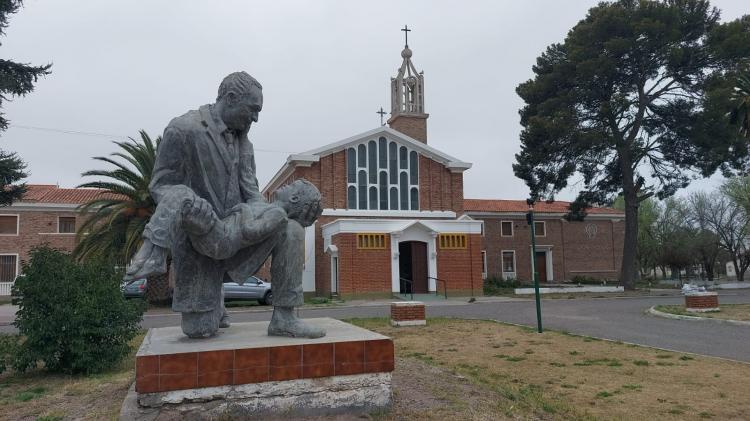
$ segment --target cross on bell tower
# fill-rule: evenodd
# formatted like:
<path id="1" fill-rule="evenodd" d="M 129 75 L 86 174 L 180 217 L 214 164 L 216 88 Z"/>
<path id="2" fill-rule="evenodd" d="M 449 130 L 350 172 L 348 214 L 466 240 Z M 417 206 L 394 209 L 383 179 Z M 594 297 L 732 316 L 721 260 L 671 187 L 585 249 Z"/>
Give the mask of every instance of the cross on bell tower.
<path id="1" fill-rule="evenodd" d="M 430 116 L 424 112 L 424 73 L 417 71 L 411 60 L 412 52 L 408 45 L 408 33 L 413 31 L 406 26 L 400 30 L 405 33 L 405 46 L 401 53 L 402 63 L 395 78 L 391 77 L 391 116 L 388 121 L 390 127 L 422 142 L 427 143 L 426 128 L 426 119 Z"/>

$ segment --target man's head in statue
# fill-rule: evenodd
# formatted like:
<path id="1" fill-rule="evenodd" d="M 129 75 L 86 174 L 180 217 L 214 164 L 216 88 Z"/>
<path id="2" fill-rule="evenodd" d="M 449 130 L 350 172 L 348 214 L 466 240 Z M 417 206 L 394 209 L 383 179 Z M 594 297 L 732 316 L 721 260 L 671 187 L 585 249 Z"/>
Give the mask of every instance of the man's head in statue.
<path id="1" fill-rule="evenodd" d="M 229 129 L 239 132 L 246 132 L 250 127 L 252 123 L 258 121 L 258 116 L 262 108 L 263 99 L 262 92 L 262 87 L 257 80 L 243 71 L 233 73 L 225 77 L 221 83 L 218 92 L 216 107 L 218 115 Z"/>

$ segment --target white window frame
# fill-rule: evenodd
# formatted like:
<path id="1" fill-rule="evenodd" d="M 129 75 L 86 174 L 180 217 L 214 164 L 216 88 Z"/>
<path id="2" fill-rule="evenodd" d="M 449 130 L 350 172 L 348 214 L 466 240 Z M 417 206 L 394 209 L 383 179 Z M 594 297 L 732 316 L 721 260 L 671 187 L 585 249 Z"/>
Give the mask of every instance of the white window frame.
<path id="1" fill-rule="evenodd" d="M 501 250 L 500 256 L 501 272 L 503 279 L 516 278 L 517 271 L 516 250 Z M 506 272 L 505 270 L 503 258 L 505 253 L 513 253 L 513 272 Z"/>
<path id="2" fill-rule="evenodd" d="M 534 221 L 535 225 L 536 223 L 540 223 L 543 224 L 544 230 L 544 235 L 539 235 L 538 230 L 537 232 L 535 228 L 535 236 L 538 237 L 546 237 L 546 221 Z"/>
<path id="3" fill-rule="evenodd" d="M 483 265 L 482 278 L 485 279 L 487 278 L 487 254 L 486 250 L 481 250 L 481 254 Z"/>
<path id="4" fill-rule="evenodd" d="M 16 218 L 16 233 L 14 234 L 0 234 L 0 236 L 19 236 L 20 234 L 20 214 L 0 214 L 0 216 L 15 216 Z"/>
<path id="5" fill-rule="evenodd" d="M 500 236 L 503 237 L 509 238 L 514 236 L 514 223 L 513 221 L 505 220 L 501 220 L 500 223 Z M 511 231 L 510 235 L 504 235 L 503 232 L 503 228 L 502 230 L 503 223 L 507 223 L 506 222 L 511 224 Z"/>
<path id="6" fill-rule="evenodd" d="M 75 216 L 59 216 L 58 214 L 57 219 L 57 230 L 56 234 L 67 235 L 75 235 L 76 233 L 76 229 L 77 220 Z M 74 218 L 74 230 L 72 233 L 66 232 L 64 233 L 60 231 L 60 218 Z"/>
<path id="7" fill-rule="evenodd" d="M 20 274 L 20 255 L 17 253 L 0 253 L 0 256 L 15 256 L 16 260 L 15 276 L 13 281 L 10 282 L 14 282 L 17 279 Z"/>
<path id="8" fill-rule="evenodd" d="M 420 169 L 420 153 L 409 147 L 393 140 L 386 136 L 379 136 L 379 137 L 365 140 L 359 143 L 353 145 L 349 145 L 345 150 L 353 149 L 355 152 L 355 182 L 349 182 L 347 173 L 346 196 L 348 209 L 348 190 L 351 185 L 355 188 L 356 202 L 357 207 L 353 210 L 379 210 L 380 196 L 380 172 L 385 172 L 388 180 L 386 194 L 389 201 L 388 209 L 381 211 L 389 211 L 393 212 L 402 211 L 420 211 L 423 206 L 421 199 L 421 191 L 419 183 Z M 360 171 L 365 171 L 366 185 L 367 209 L 359 209 L 359 193 L 358 176 Z M 375 169 L 377 176 L 375 184 L 370 182 L 369 165 L 369 142 L 375 140 L 376 148 L 375 158 L 376 162 Z M 391 143 L 396 144 L 396 168 L 397 180 L 396 184 L 390 184 L 390 169 L 389 148 Z M 402 209 L 400 205 L 401 192 L 400 179 L 402 173 L 405 173 L 407 178 L 407 205 L 408 209 Z M 379 159 L 380 137 L 386 138 L 386 160 L 387 164 L 386 168 L 379 168 Z M 417 176 L 417 184 L 411 184 L 410 175 L 410 159 L 412 151 L 417 154 L 416 166 Z M 377 209 L 369 209 L 369 191 L 371 187 L 375 187 L 378 192 Z M 394 186 L 397 190 L 398 204 L 398 210 L 391 210 L 390 195 L 390 191 Z M 358 160 L 358 149 L 359 145 L 365 145 L 365 166 L 360 168 Z M 406 149 L 407 161 L 407 168 L 401 170 L 399 155 L 401 146 Z M 418 202 L 418 209 L 411 209 L 411 190 L 416 187 Z M 348 161 L 345 169 L 348 173 Z M 346 156 L 348 160 L 348 151 Z"/>

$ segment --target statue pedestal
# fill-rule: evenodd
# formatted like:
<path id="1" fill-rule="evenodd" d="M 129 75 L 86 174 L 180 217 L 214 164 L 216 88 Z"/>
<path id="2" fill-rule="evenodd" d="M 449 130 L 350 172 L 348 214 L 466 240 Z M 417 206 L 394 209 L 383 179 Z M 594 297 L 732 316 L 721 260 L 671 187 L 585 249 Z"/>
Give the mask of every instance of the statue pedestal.
<path id="1" fill-rule="evenodd" d="M 139 410 L 178 405 L 181 413 L 190 412 L 192 408 L 204 415 L 256 416 L 265 414 L 294 415 L 321 415 L 343 413 L 363 413 L 389 408 L 392 400 L 391 373 L 394 368 L 394 347 L 391 338 L 330 318 L 306 319 L 306 322 L 326 329 L 327 336 L 316 339 L 273 337 L 266 335 L 268 322 L 236 323 L 210 339 L 189 339 L 176 327 L 150 329 L 137 354 L 135 392 Z"/>

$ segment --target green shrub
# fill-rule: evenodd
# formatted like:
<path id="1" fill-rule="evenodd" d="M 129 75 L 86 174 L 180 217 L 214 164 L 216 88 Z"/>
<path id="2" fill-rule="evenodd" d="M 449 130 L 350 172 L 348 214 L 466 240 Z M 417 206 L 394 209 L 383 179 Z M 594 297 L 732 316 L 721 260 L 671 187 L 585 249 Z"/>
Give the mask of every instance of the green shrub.
<path id="1" fill-rule="evenodd" d="M 495 276 L 488 276 L 484 281 L 483 287 L 484 291 L 484 295 L 498 295 L 502 294 L 513 293 L 513 289 L 518 288 L 522 286 L 521 282 L 515 279 L 508 279 L 506 280 L 501 277 Z"/>
<path id="2" fill-rule="evenodd" d="M 590 285 L 601 285 L 603 284 L 603 280 L 589 276 L 581 275 L 577 275 L 573 277 L 572 276 L 571 282 L 575 284 Z"/>
<path id="3" fill-rule="evenodd" d="M 129 342 L 137 333 L 144 308 L 142 300 L 126 301 L 120 289 L 121 278 L 109 264 L 95 262 L 77 262 L 68 254 L 46 247 L 42 247 L 32 251 L 30 260 L 23 265 L 24 276 L 14 284 L 14 295 L 18 296 L 19 307 L 14 324 L 22 337 L 12 364 L 17 371 L 24 371 L 35 368 L 40 360 L 47 370 L 68 373 L 89 373 L 102 371 L 115 365 L 129 352 Z"/>

